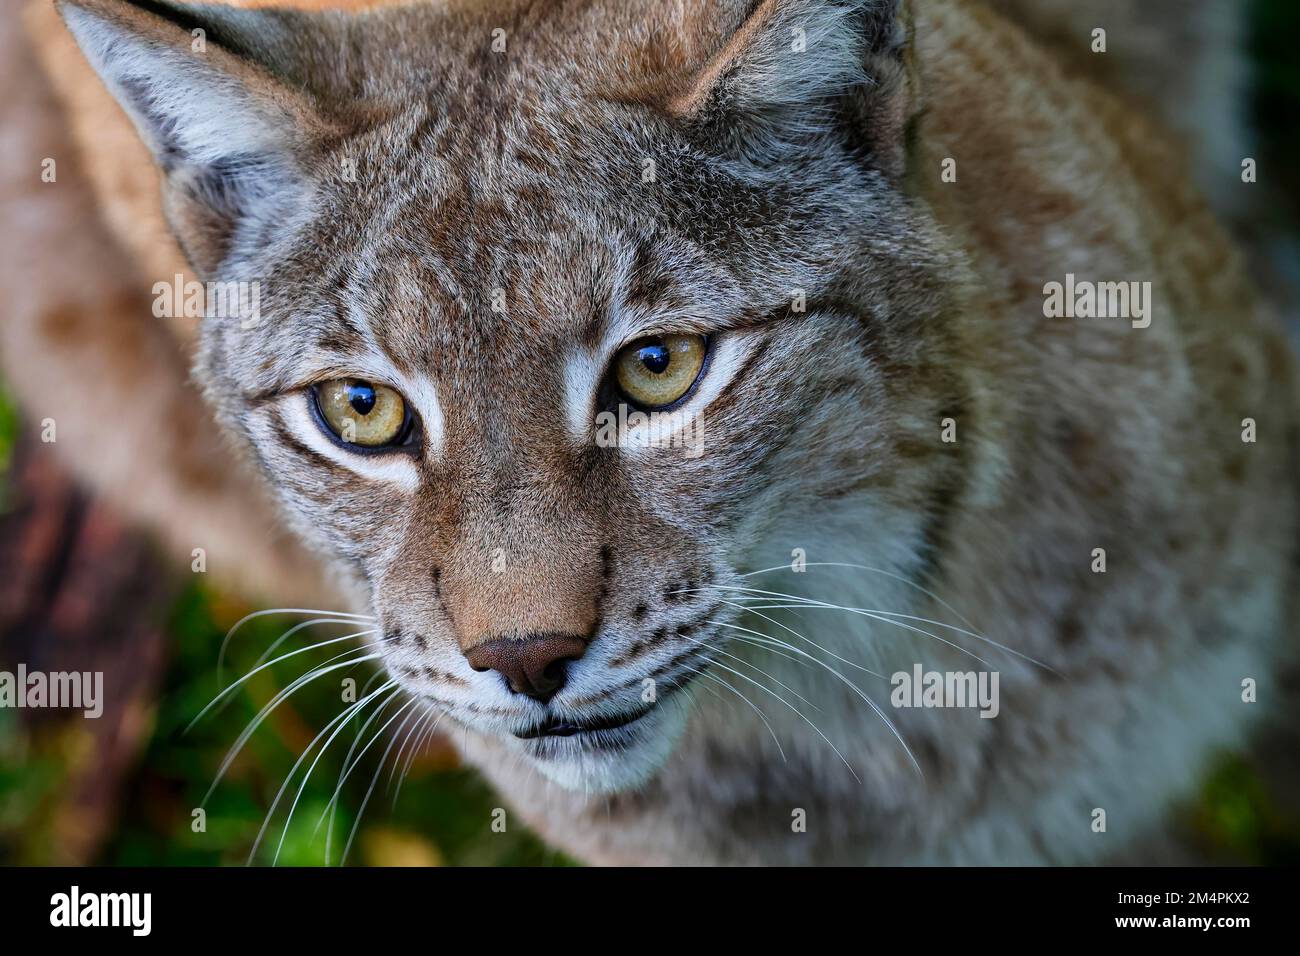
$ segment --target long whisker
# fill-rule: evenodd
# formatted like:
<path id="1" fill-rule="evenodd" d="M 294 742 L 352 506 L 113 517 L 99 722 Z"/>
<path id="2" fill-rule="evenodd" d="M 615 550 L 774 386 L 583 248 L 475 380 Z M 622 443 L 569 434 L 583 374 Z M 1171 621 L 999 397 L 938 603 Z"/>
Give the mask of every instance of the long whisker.
<path id="1" fill-rule="evenodd" d="M 878 619 L 883 617 L 915 621 L 948 629 L 960 634 L 972 637 L 1008 654 L 1012 655 L 1056 676 L 1064 678 L 1062 674 L 1050 665 L 1024 653 L 1008 647 L 991 639 L 936 620 L 900 612 L 865 609 L 829 604 L 819 605 L 799 598 L 799 603 L 789 604 L 767 604 L 746 606 L 759 609 L 818 609 L 841 610 Z M 895 623 L 913 630 L 920 630 L 890 619 L 887 623 Z M 927 631 L 920 631 L 936 639 L 943 640 Z M 970 656 L 974 656 L 964 649 L 958 648 Z"/>
<path id="2" fill-rule="evenodd" d="M 375 681 L 383 677 L 386 672 L 381 669 L 374 671 L 362 687 L 361 692 L 362 695 L 367 694 Z"/>
<path id="3" fill-rule="evenodd" d="M 360 623 L 372 622 L 376 620 L 372 616 L 344 612 L 297 608 L 273 608 L 249 613 L 234 624 L 224 637 L 219 649 L 218 660 L 218 672 L 220 672 L 229 641 L 242 625 L 251 620 L 268 615 L 283 614 L 308 614 L 336 618 L 348 618 L 353 619 Z"/>
<path id="4" fill-rule="evenodd" d="M 381 716 L 393 698 L 390 697 L 374 710 L 359 728 L 341 765 L 335 792 L 336 797 L 355 764 L 352 758 L 371 723 Z M 333 798 L 325 809 L 312 832 L 314 838 L 326 816 L 330 817 L 330 832 L 332 833 L 334 815 L 337 805 Z M 371 682 L 384 673 L 381 669 L 368 680 L 362 691 L 363 696 L 367 693 Z M 330 834 L 327 832 L 326 855 L 326 866 L 329 861 Z"/>
<path id="5" fill-rule="evenodd" d="M 761 635 L 763 643 L 758 642 L 750 638 L 732 638 L 737 642 L 752 645 L 756 647 L 762 647 L 766 652 L 790 661 L 802 667 L 809 667 L 808 662 L 800 659 L 792 654 L 786 653 L 782 649 L 793 651 L 798 650 L 792 645 L 766 635 Z M 743 609 L 744 605 L 733 605 Z M 729 604 L 732 602 L 723 602 Z"/>
<path id="6" fill-rule="evenodd" d="M 827 743 L 844 764 L 858 783 L 863 782 L 850 763 L 828 737 L 823 733 L 819 727 L 804 714 L 774 691 L 743 674 L 718 662 L 714 662 L 716 666 L 752 684 L 775 698 L 813 728 L 816 733 Z"/>
<path id="7" fill-rule="evenodd" d="M 307 747 L 294 763 L 271 804 L 249 854 L 248 861 L 250 865 L 279 803 L 300 766 L 321 738 L 333 727 L 337 726 L 319 750 L 304 776 L 286 819 L 284 828 L 271 865 L 276 865 L 297 805 L 315 768 L 333 741 L 346 725 L 348 720 L 381 694 L 394 689 L 397 682 L 390 680 L 375 691 L 350 705 L 328 723 Z"/>
<path id="8" fill-rule="evenodd" d="M 723 601 L 726 605 L 753 614 L 762 619 L 785 630 L 820 651 L 839 661 L 882 680 L 889 680 L 885 676 L 851 660 L 844 658 L 820 644 L 769 616 L 761 613 L 751 606 L 729 601 Z M 825 663 L 785 642 L 782 642 L 785 647 L 794 652 L 803 654 L 825 667 Z M 774 640 L 770 635 L 759 635 Z M 758 636 L 760 632 L 750 632 Z"/>
<path id="9" fill-rule="evenodd" d="M 383 653 L 375 653 L 358 658 L 343 661 L 316 669 L 296 679 L 287 687 L 275 695 L 272 700 L 259 711 L 227 753 L 210 787 L 201 802 L 201 806 L 205 805 L 247 741 L 271 712 L 289 696 L 307 684 L 331 672 L 367 661 L 381 658 Z M 353 650 L 365 650 L 364 647 Z"/>
<path id="10" fill-rule="evenodd" d="M 288 653 L 255 668 L 225 688 L 197 714 L 187 726 L 184 733 L 187 733 L 220 701 L 260 672 L 294 656 L 327 646 L 375 633 L 374 630 L 358 632 L 307 646 Z M 356 649 L 351 648 L 342 654 L 329 660 L 333 661 Z"/>
<path id="11" fill-rule="evenodd" d="M 275 641 L 255 662 L 255 667 L 264 663 L 290 636 L 306 627 L 317 624 L 334 623 L 346 624 L 355 627 L 358 621 L 340 620 L 321 618 L 316 618 L 300 624 L 291 629 Z M 232 696 L 226 698 L 217 709 L 216 713 L 220 714 L 236 699 Z M 217 680 L 219 687 L 223 679 L 223 663 L 219 658 L 217 668 Z M 330 642 L 318 642 L 300 650 L 305 651 L 324 646 Z M 360 632 L 346 636 L 343 640 L 369 632 Z M 218 701 L 214 700 L 213 705 Z"/>
<path id="12" fill-rule="evenodd" d="M 680 635 L 686 640 L 691 641 L 697 645 L 709 647 L 722 655 L 730 658 L 754 670 L 763 677 L 771 680 L 784 689 L 788 691 L 801 701 L 820 711 L 819 707 L 808 700 L 786 684 L 754 663 L 729 652 L 719 647 L 713 646 L 702 640 Z"/>
<path id="13" fill-rule="evenodd" d="M 403 757 L 407 750 L 408 745 L 414 741 L 418 741 L 426 725 L 433 720 L 437 711 L 431 708 L 427 708 L 408 733 L 395 755 L 386 786 L 388 792 L 392 792 L 395 778 L 399 768 L 403 766 Z M 411 757 L 414 758 L 415 748 L 411 747 Z M 396 798 L 392 806 L 396 807 Z"/>
<path id="14" fill-rule="evenodd" d="M 823 663 L 819 662 L 826 666 L 827 671 L 851 690 L 870 707 L 888 728 L 898 741 L 918 774 L 923 777 L 923 771 L 908 745 L 895 724 L 883 710 L 860 688 L 846 677 Z M 711 623 L 744 631 L 750 630 L 739 626 L 715 621 Z"/>
<path id="15" fill-rule="evenodd" d="M 412 697 L 396 711 L 389 718 L 376 732 L 365 746 L 359 753 L 338 784 L 321 818 L 323 820 L 327 812 L 332 820 L 326 835 L 326 866 L 332 856 L 333 819 L 334 813 L 337 808 L 342 788 L 346 779 L 360 762 L 362 758 L 374 742 L 380 738 L 385 730 L 412 705 L 418 702 L 419 698 Z M 402 726 L 409 720 L 412 715 L 408 715 Z M 382 759 L 377 772 L 382 769 Z M 395 734 L 393 741 L 397 739 Z M 319 829 L 320 820 L 317 825 Z"/>
<path id="16" fill-rule="evenodd" d="M 881 612 L 874 609 L 851 608 L 797 596 L 746 588 L 718 585 L 712 585 L 714 589 L 746 592 L 787 599 L 794 602 L 800 607 L 838 610 L 863 616 L 928 636 L 974 659 L 986 667 L 991 668 L 991 664 L 967 649 L 955 643 L 916 626 L 885 616 L 885 612 Z M 970 634 L 975 638 L 979 635 Z M 907 618 L 911 615 L 901 615 Z"/>
<path id="17" fill-rule="evenodd" d="M 374 775 L 361 804 L 340 860 L 340 866 L 344 865 L 358 830 L 365 811 L 388 756 L 396 742 L 397 738 L 393 737 L 378 762 Z"/>
<path id="18" fill-rule="evenodd" d="M 417 756 L 426 746 L 436 732 L 442 720 L 446 716 L 446 712 L 442 712 L 420 736 L 407 758 L 406 764 L 399 777 L 394 793 L 392 806 L 395 811 L 404 782 L 412 767 Z"/>
<path id="19" fill-rule="evenodd" d="M 408 727 L 405 721 L 397 732 L 404 735 L 389 771 L 389 775 L 386 784 L 386 792 L 391 793 L 398 769 L 402 764 L 407 748 L 423 725 L 428 719 L 432 711 L 411 714 L 416 720 Z"/>
<path id="20" fill-rule="evenodd" d="M 972 630 L 977 632 L 978 628 L 959 611 L 932 591 L 903 575 L 883 569 L 857 564 L 838 562 L 813 562 L 803 565 L 807 567 L 841 567 L 872 572 L 894 579 L 924 594 L 952 613 Z M 743 578 L 779 570 L 790 570 L 789 564 L 748 572 L 739 576 Z"/>
<path id="21" fill-rule="evenodd" d="M 1009 647 L 978 632 L 973 624 L 948 604 L 928 590 L 891 572 L 860 565 L 842 565 L 848 567 L 873 571 L 895 578 L 920 590 L 951 611 L 972 629 L 964 629 L 948 623 L 915 615 L 877 609 L 847 607 L 800 596 L 748 588 L 730 588 L 736 590 L 798 602 L 791 607 L 837 609 L 870 617 L 880 615 L 922 622 L 946 629 L 973 638 L 1034 665 L 1058 676 L 1063 676 L 1049 665 L 1013 648 Z M 949 645 L 973 657 L 969 651 L 954 644 Z M 920 631 L 940 641 L 944 640 L 925 631 Z M 783 605 L 768 605 L 768 609 L 779 609 Z M 709 585 L 709 589 L 719 589 L 727 586 Z"/>
<path id="22" fill-rule="evenodd" d="M 371 623 L 339 618 L 315 618 L 297 624 L 271 643 L 254 664 L 259 665 L 264 663 L 279 647 L 292 636 L 300 631 L 312 626 L 324 624 L 344 624 L 350 626 L 355 626 L 359 623 Z"/>
<path id="23" fill-rule="evenodd" d="M 783 748 L 770 722 L 764 712 L 746 696 L 734 687 L 717 676 L 699 668 L 693 668 L 686 665 L 687 669 L 724 687 L 742 700 L 745 704 L 751 708 L 768 730 L 784 762 L 788 762 Z"/>

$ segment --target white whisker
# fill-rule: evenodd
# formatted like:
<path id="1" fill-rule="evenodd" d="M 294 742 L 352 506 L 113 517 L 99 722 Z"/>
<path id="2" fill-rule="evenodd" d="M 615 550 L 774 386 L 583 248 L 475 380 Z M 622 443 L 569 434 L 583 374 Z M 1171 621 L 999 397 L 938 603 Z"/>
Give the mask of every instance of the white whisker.
<path id="1" fill-rule="evenodd" d="M 345 863 L 356 835 L 365 811 L 385 762 L 397 740 L 395 736 L 389 743 L 378 763 L 376 770 L 369 787 L 361 804 L 340 860 L 340 867 Z"/>
<path id="2" fill-rule="evenodd" d="M 681 635 L 685 639 L 697 645 L 708 647 L 717 652 L 755 670 L 762 676 L 774 682 L 788 691 L 801 701 L 819 711 L 819 707 L 790 687 L 752 662 L 733 654 L 721 648 L 707 643 L 706 641 Z M 719 623 L 710 621 L 709 623 Z"/>
<path id="3" fill-rule="evenodd" d="M 322 814 L 321 821 L 325 818 L 326 813 L 330 815 L 331 823 L 326 835 L 326 865 L 328 865 L 332 850 L 333 825 L 332 824 L 334 812 L 337 807 L 342 788 L 346 779 L 360 762 L 361 759 L 373 744 L 377 740 L 382 736 L 384 731 L 405 711 L 414 704 L 418 702 L 419 698 L 412 697 L 389 718 L 376 732 L 362 750 L 358 753 L 356 758 L 340 780 L 325 810 Z M 376 773 L 376 780 L 378 772 L 382 770 L 382 758 Z M 412 715 L 408 715 L 402 726 L 409 720 Z M 398 738 L 395 734 L 393 742 Z M 320 820 L 316 825 L 319 829 Z M 346 857 L 346 849 L 343 856 Z M 391 742 L 389 747 L 391 751 Z"/>
<path id="4" fill-rule="evenodd" d="M 923 777 L 923 771 L 908 745 L 895 724 L 881 708 L 860 688 L 846 677 L 824 663 L 819 661 L 827 670 L 832 675 L 850 689 L 871 708 L 885 724 L 900 744 L 918 774 Z M 734 628 L 744 631 L 750 630 L 739 626 L 716 621 L 710 622 L 725 627 Z"/>
<path id="5" fill-rule="evenodd" d="M 930 598 L 952 613 L 973 631 L 978 632 L 978 628 L 955 608 L 932 591 L 901 574 L 869 566 L 839 562 L 811 562 L 804 565 L 806 567 L 840 567 L 873 572 L 900 582 L 916 590 Z M 742 578 L 780 570 L 790 570 L 790 565 L 787 564 L 740 574 Z"/>
<path id="6" fill-rule="evenodd" d="M 353 758 L 369 726 L 381 716 L 393 698 L 389 697 L 367 717 L 358 730 L 341 765 L 334 795 L 313 830 L 313 839 L 328 814 L 330 821 L 330 833 L 327 833 L 326 850 L 326 866 L 329 862 L 330 843 L 337 796 L 350 772 L 356 765 Z M 385 672 L 380 670 L 368 680 L 362 691 L 363 696 L 368 693 L 371 682 Z"/>
<path id="7" fill-rule="evenodd" d="M 717 676 L 702 669 L 687 667 L 687 669 L 722 686 L 738 697 L 754 711 L 769 732 L 784 762 L 788 762 L 783 748 L 770 722 L 762 710 L 740 691 Z M 713 692 L 716 698 L 717 693 Z"/>
<path id="8" fill-rule="evenodd" d="M 326 667 L 318 668 L 296 679 L 287 687 L 275 695 L 272 700 L 259 711 L 227 753 L 212 783 L 201 802 L 200 806 L 204 806 L 247 741 L 266 718 L 280 703 L 302 687 L 328 673 L 367 661 L 381 658 L 382 654 L 376 653 L 352 660 L 339 662 Z M 365 650 L 364 646 L 355 650 Z"/>
<path id="9" fill-rule="evenodd" d="M 716 666 L 752 684 L 775 698 L 813 728 L 816 733 L 827 743 L 843 763 L 858 783 L 863 782 L 850 763 L 828 737 L 823 733 L 819 727 L 804 714 L 774 691 L 741 673 L 718 662 L 714 662 Z"/>
<path id="10" fill-rule="evenodd" d="M 220 669 L 229 641 L 242 625 L 251 620 L 265 616 L 280 614 L 308 614 L 334 618 L 345 618 L 352 619 L 359 623 L 375 622 L 374 616 L 342 612 L 314 609 L 292 608 L 271 608 L 250 613 L 244 616 L 232 626 L 223 639 L 219 649 L 218 660 L 218 672 Z"/>
<path id="11" fill-rule="evenodd" d="M 315 768 L 333 741 L 344 728 L 349 718 L 360 711 L 375 698 L 386 691 L 391 691 L 396 685 L 396 681 L 389 681 L 369 695 L 350 705 L 328 723 L 304 750 L 293 765 L 272 802 L 249 853 L 248 861 L 250 865 L 278 805 L 299 767 L 320 739 L 333 727 L 337 726 L 317 753 L 304 776 L 290 808 L 277 849 L 272 861 L 272 866 L 276 865 L 297 805 Z"/>
<path id="12" fill-rule="evenodd" d="M 288 653 L 255 668 L 225 688 L 196 715 L 185 729 L 186 734 L 221 700 L 258 673 L 295 656 L 326 646 L 376 633 L 372 630 L 358 632 L 304 647 Z M 368 646 L 368 642 L 363 644 L 361 648 L 353 648 L 329 660 L 336 660 L 345 654 Z"/>
<path id="13" fill-rule="evenodd" d="M 418 737 L 415 745 L 408 756 L 406 763 L 398 780 L 394 793 L 392 807 L 395 811 L 404 782 L 412 767 L 418 755 L 432 738 L 442 720 L 446 716 L 446 712 L 441 712 L 427 729 Z"/>
<path id="14" fill-rule="evenodd" d="M 797 603 L 788 607 L 807 608 L 829 608 L 870 616 L 879 615 L 917 621 L 946 629 L 983 642 L 997 649 L 1022 659 L 1057 676 L 1063 676 L 1051 666 L 1028 655 L 1007 646 L 980 633 L 974 624 L 948 603 L 929 590 L 895 573 L 867 566 L 832 562 L 816 562 L 807 566 L 836 566 L 871 571 L 893 578 L 914 588 L 934 600 L 961 620 L 969 629 L 959 627 L 948 623 L 910 614 L 876 609 L 846 607 L 801 596 L 747 588 L 733 588 L 745 592 L 786 599 Z M 776 570 L 788 569 L 788 564 L 740 575 L 744 577 Z M 991 667 L 967 650 L 949 642 L 945 642 Z M 787 606 L 779 605 L 765 605 L 763 609 L 782 609 Z M 944 640 L 928 632 L 920 631 L 938 640 Z M 719 589 L 725 586 L 709 585 L 710 589 Z"/>
<path id="15" fill-rule="evenodd" d="M 760 613 L 751 606 L 729 601 L 723 601 L 726 605 L 753 614 L 781 628 L 831 657 L 881 680 L 889 680 L 886 676 L 848 659 L 844 658 L 784 624 L 767 615 Z M 785 642 L 780 642 L 790 650 L 810 658 L 825 667 L 825 663 Z M 763 635 L 755 631 L 749 633 L 777 640 L 769 635 Z M 739 625 L 729 625 L 735 628 Z"/>
<path id="16" fill-rule="evenodd" d="M 853 608 L 782 593 L 729 586 L 711 586 L 717 589 L 739 591 L 786 599 L 797 603 L 797 607 L 837 610 L 855 614 L 922 634 L 942 643 L 972 658 L 991 670 L 992 665 L 979 656 L 955 643 L 916 626 L 885 616 L 888 612 L 883 612 L 872 609 Z M 958 630 L 962 630 L 951 625 L 941 625 Z M 899 615 L 907 618 L 914 617 L 910 615 Z M 970 636 L 980 637 L 972 633 Z"/>

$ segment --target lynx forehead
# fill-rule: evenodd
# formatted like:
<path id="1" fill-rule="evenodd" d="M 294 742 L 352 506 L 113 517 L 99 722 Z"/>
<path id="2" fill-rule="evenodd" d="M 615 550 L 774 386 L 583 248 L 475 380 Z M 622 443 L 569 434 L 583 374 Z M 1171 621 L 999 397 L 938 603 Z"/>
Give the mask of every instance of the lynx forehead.
<path id="1" fill-rule="evenodd" d="M 974 0 L 730 0 L 726 2 L 417 4 L 354 13 L 251 10 L 109 0 L 61 0 L 67 24 L 156 157 L 169 225 L 201 279 L 259 283 L 258 322 L 203 319 L 196 369 L 216 419 L 255 462 L 296 531 L 354 592 L 391 680 L 380 693 L 406 694 L 458 725 L 462 747 L 545 834 L 589 859 L 710 862 L 1089 859 L 1100 852 L 1067 807 L 1106 804 L 1134 840 L 1186 782 L 1187 767 L 1242 732 L 1246 714 L 1202 702 L 1277 659 L 1295 546 L 1296 383 L 1277 331 L 1232 260 L 1209 276 L 1203 256 L 1227 244 L 1160 133 L 1091 84 L 1074 79 L 1009 21 Z M 1145 322 L 1086 322 L 1044 309 L 1043 288 L 1065 276 L 1142 283 Z M 961 674 L 997 695 L 982 709 L 890 705 L 889 674 Z M 1238 423 L 1247 409 L 1281 409 L 1282 423 L 1244 456 Z M 700 441 L 644 440 L 652 419 Z M 793 833 L 793 806 L 819 826 Z M 1125 729 L 1136 722 L 1153 729 L 1140 746 Z"/>

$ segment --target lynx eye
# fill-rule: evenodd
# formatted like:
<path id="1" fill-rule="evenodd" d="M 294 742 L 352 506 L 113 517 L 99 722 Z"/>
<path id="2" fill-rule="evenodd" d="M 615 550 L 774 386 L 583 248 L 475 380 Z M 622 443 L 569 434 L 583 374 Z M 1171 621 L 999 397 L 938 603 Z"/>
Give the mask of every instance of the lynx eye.
<path id="1" fill-rule="evenodd" d="M 320 383 L 315 388 L 316 405 L 324 422 L 337 438 L 346 443 L 372 448 L 396 444 L 403 438 L 407 429 L 408 417 L 404 401 L 396 391 L 388 387 L 352 378 L 341 378 Z"/>
<path id="2" fill-rule="evenodd" d="M 636 405 L 652 409 L 670 405 L 685 396 L 694 385 L 702 370 L 707 349 L 706 338 L 698 335 L 664 335 L 645 338 L 626 346 L 614 358 L 615 378 L 619 389 L 625 397 Z"/>

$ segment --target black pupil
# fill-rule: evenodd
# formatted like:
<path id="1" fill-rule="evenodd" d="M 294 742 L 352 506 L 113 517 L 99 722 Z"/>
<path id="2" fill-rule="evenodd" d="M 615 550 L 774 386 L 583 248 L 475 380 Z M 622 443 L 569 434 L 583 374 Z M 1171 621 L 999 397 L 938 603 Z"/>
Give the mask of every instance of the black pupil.
<path id="1" fill-rule="evenodd" d="M 351 406 L 357 413 L 363 416 L 368 415 L 374 407 L 376 400 L 376 394 L 374 388 L 368 384 L 362 383 L 353 383 L 348 386 L 348 399 Z"/>
<path id="2" fill-rule="evenodd" d="M 648 371 L 655 375 L 662 374 L 669 366 L 671 359 L 671 355 L 669 351 L 664 345 L 656 343 L 641 346 L 638 351 L 638 359 Z"/>

